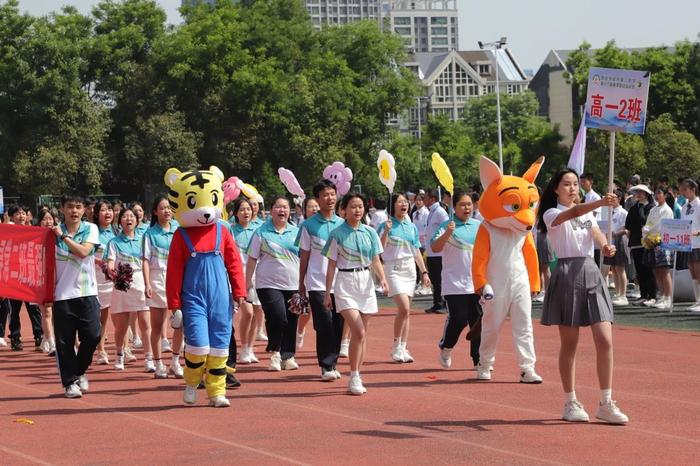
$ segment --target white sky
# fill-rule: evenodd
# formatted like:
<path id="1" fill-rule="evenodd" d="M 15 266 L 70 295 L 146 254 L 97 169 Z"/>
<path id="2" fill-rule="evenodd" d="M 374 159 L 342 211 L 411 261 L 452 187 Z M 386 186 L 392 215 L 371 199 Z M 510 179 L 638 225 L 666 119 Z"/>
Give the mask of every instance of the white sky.
<path id="1" fill-rule="evenodd" d="M 602 46 L 609 40 L 614 38 L 620 47 L 637 47 L 669 45 L 684 39 L 697 40 L 700 33 L 700 2 L 693 0 L 666 0 L 662 2 L 649 0 L 617 0 L 601 2 L 561 0 L 517 0 L 479 1 L 457 0 L 459 13 L 460 50 L 476 49 L 478 41 L 489 42 L 506 35 L 510 49 L 522 66 L 536 71 L 550 49 L 564 49 L 575 48 L 585 39 L 595 47 Z M 20 8 L 32 14 L 39 15 L 58 9 L 61 5 L 70 4 L 87 13 L 98 0 L 20 0 Z M 169 22 L 174 23 L 181 22 L 178 10 L 182 0 L 157 0 L 167 13 Z"/>

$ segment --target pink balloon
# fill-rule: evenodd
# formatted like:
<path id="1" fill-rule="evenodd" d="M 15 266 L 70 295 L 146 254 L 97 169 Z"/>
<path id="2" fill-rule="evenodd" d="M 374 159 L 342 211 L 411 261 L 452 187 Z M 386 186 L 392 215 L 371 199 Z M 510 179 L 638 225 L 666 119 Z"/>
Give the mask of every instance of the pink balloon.
<path id="1" fill-rule="evenodd" d="M 347 167 L 341 162 L 336 161 L 324 169 L 323 173 L 323 177 L 333 182 L 335 185 L 339 196 L 345 195 L 350 189 L 353 176 L 351 169 Z"/>
<path id="2" fill-rule="evenodd" d="M 288 191 L 293 195 L 303 200 L 305 198 L 305 194 L 298 181 L 292 171 L 282 167 L 278 168 L 278 174 L 281 181 L 285 186 Z"/>
<path id="3" fill-rule="evenodd" d="M 241 191 L 237 184 L 239 178 L 234 176 L 223 182 L 222 187 L 224 194 L 224 204 L 228 204 L 228 203 L 237 199 L 240 195 Z"/>

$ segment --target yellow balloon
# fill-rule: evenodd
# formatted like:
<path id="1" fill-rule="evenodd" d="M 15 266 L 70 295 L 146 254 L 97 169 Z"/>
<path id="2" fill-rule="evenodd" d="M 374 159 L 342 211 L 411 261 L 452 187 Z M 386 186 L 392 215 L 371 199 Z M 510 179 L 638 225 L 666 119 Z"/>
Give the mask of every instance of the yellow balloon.
<path id="1" fill-rule="evenodd" d="M 434 172 L 439 182 L 446 190 L 452 194 L 454 190 L 453 177 L 448 166 L 443 158 L 435 151 L 432 155 L 432 160 L 431 165 Z"/>
<path id="2" fill-rule="evenodd" d="M 385 159 L 380 162 L 380 175 L 382 179 L 387 180 L 389 179 L 390 174 L 390 170 L 389 161 Z"/>

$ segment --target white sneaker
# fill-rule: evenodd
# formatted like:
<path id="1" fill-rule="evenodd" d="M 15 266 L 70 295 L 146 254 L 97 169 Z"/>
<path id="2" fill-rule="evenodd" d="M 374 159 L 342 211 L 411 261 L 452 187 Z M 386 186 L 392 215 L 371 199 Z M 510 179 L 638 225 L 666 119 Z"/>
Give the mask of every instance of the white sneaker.
<path id="1" fill-rule="evenodd" d="M 304 338 L 305 332 L 301 332 L 303 333 L 297 333 L 296 336 L 296 348 L 299 349 L 303 348 L 304 342 Z"/>
<path id="2" fill-rule="evenodd" d="M 49 340 L 49 347 L 48 356 L 52 357 L 55 356 L 56 352 L 56 345 L 54 340 Z"/>
<path id="3" fill-rule="evenodd" d="M 161 351 L 164 353 L 168 353 L 172 352 L 172 347 L 170 341 L 166 338 L 161 340 Z"/>
<path id="4" fill-rule="evenodd" d="M 589 422 L 589 417 L 582 404 L 577 400 L 573 400 L 565 403 L 562 419 L 566 421 L 573 422 Z"/>
<path id="5" fill-rule="evenodd" d="M 183 402 L 187 405 L 193 405 L 196 403 L 197 399 L 197 388 L 196 386 L 192 386 L 186 385 L 185 390 L 183 396 Z"/>
<path id="6" fill-rule="evenodd" d="M 413 357 L 407 349 L 408 348 L 403 347 L 402 350 L 402 354 L 403 362 L 406 363 L 410 363 L 414 362 L 414 358 Z"/>
<path id="7" fill-rule="evenodd" d="M 357 395 L 362 395 L 367 392 L 364 386 L 363 386 L 361 378 L 358 374 L 354 376 L 351 376 L 348 385 L 348 390 L 350 394 Z"/>
<path id="8" fill-rule="evenodd" d="M 451 356 L 452 348 L 443 348 L 440 352 L 439 356 L 439 360 L 441 367 L 447 369 L 451 367 Z"/>
<path id="9" fill-rule="evenodd" d="M 126 362 L 128 363 L 133 362 L 137 360 L 137 358 L 129 347 L 125 347 L 124 351 L 125 361 Z"/>
<path id="10" fill-rule="evenodd" d="M 284 370 L 296 370 L 300 367 L 299 366 L 294 357 L 295 356 L 293 356 L 289 358 L 281 361 L 281 368 Z"/>
<path id="11" fill-rule="evenodd" d="M 98 353 L 98 357 L 96 363 L 96 364 L 101 365 L 105 365 L 109 364 L 109 360 L 108 353 L 105 351 L 101 351 Z"/>
<path id="12" fill-rule="evenodd" d="M 262 328 L 260 328 L 257 333 L 256 338 L 257 341 L 268 341 L 268 337 L 267 336 Z"/>
<path id="13" fill-rule="evenodd" d="M 392 361 L 401 363 L 404 362 L 403 354 L 403 350 L 402 349 L 399 345 L 395 345 L 392 350 L 390 356 L 391 354 Z"/>
<path id="14" fill-rule="evenodd" d="M 169 371 L 175 378 L 182 379 L 184 376 L 184 371 L 182 367 L 179 362 L 180 361 L 171 361 L 170 368 L 169 366 Z"/>
<path id="15" fill-rule="evenodd" d="M 664 296 L 658 301 L 656 303 L 653 307 L 660 309 L 670 309 L 671 307 L 670 297 L 666 297 Z"/>
<path id="16" fill-rule="evenodd" d="M 346 340 L 342 340 L 340 346 L 339 357 L 348 357 L 349 353 L 350 340 L 348 339 Z"/>
<path id="17" fill-rule="evenodd" d="M 137 334 L 133 341 L 133 347 L 137 349 L 143 348 L 143 343 L 141 339 Z"/>
<path id="18" fill-rule="evenodd" d="M 249 353 L 248 353 L 250 357 L 251 363 L 259 363 L 259 360 L 254 353 L 253 347 L 249 347 Z"/>
<path id="19" fill-rule="evenodd" d="M 79 377 L 79 378 L 77 383 L 79 388 L 82 393 L 87 393 L 89 390 L 89 382 L 87 376 L 84 374 Z"/>
<path id="20" fill-rule="evenodd" d="M 8 344 L 4 338 L 2 337 L 0 337 L 0 347 L 7 347 L 8 345 Z"/>
<path id="21" fill-rule="evenodd" d="M 484 366 L 480 364 L 476 367 L 477 373 L 477 379 L 480 380 L 491 380 L 491 371 L 489 367 L 488 366 Z"/>
<path id="22" fill-rule="evenodd" d="M 64 396 L 67 398 L 80 398 L 82 397 L 82 393 L 79 387 L 76 383 L 74 383 L 69 386 L 65 388 Z"/>
<path id="23" fill-rule="evenodd" d="M 336 380 L 340 380 L 341 378 L 341 374 L 338 370 L 334 370 L 333 373 L 335 374 Z"/>
<path id="24" fill-rule="evenodd" d="M 629 421 L 629 417 L 622 413 L 616 405 L 614 400 L 610 400 L 608 403 L 600 404 L 596 413 L 596 418 L 608 423 L 615 424 L 627 424 Z"/>
<path id="25" fill-rule="evenodd" d="M 541 384 L 543 381 L 542 377 L 537 374 L 533 368 L 526 370 L 522 371 L 520 377 L 520 383 L 533 384 Z"/>
<path id="26" fill-rule="evenodd" d="M 268 371 L 280 371 L 282 370 L 281 365 L 281 356 L 279 352 L 273 352 L 271 355 L 269 364 Z"/>
<path id="27" fill-rule="evenodd" d="M 245 346 L 241 351 L 240 355 L 238 359 L 238 363 L 243 364 L 250 364 L 253 362 L 252 361 L 249 349 Z"/>
<path id="28" fill-rule="evenodd" d="M 327 371 L 322 369 L 322 373 L 321 378 L 324 382 L 328 382 L 337 380 L 336 376 L 335 371 L 331 370 L 332 371 Z"/>
<path id="29" fill-rule="evenodd" d="M 168 374 L 167 368 L 163 362 L 159 360 L 156 365 L 155 369 L 154 378 L 159 379 L 166 379 Z"/>
<path id="30" fill-rule="evenodd" d="M 226 407 L 230 407 L 230 403 L 228 399 L 224 396 L 223 395 L 219 395 L 213 397 L 209 399 L 209 406 L 219 408 Z"/>
<path id="31" fill-rule="evenodd" d="M 544 294 L 545 293 L 541 292 L 539 294 L 535 296 L 532 300 L 534 302 L 543 302 L 544 300 Z"/>
<path id="32" fill-rule="evenodd" d="M 123 370 L 125 369 L 124 364 L 125 359 L 125 355 L 120 355 L 118 354 L 114 365 L 114 369 L 117 370 Z"/>
<path id="33" fill-rule="evenodd" d="M 612 299 L 612 304 L 615 306 L 625 306 L 629 305 L 629 303 L 628 299 L 624 296 L 617 296 Z"/>
<path id="34" fill-rule="evenodd" d="M 643 301 L 643 303 L 642 304 L 647 307 L 654 307 L 654 306 L 656 303 L 656 299 L 653 298 L 648 300 Z"/>
<path id="35" fill-rule="evenodd" d="M 152 359 L 146 359 L 144 363 L 144 371 L 147 373 L 153 373 L 157 370 L 156 369 L 154 362 Z"/>
<path id="36" fill-rule="evenodd" d="M 45 354 L 48 354 L 50 350 L 50 343 L 48 339 L 46 339 L 42 338 L 42 343 L 41 341 L 40 347 L 41 351 Z"/>
<path id="37" fill-rule="evenodd" d="M 696 313 L 700 313 L 700 305 L 696 304 L 697 305 L 692 306 L 689 308 L 688 309 L 689 312 Z"/>

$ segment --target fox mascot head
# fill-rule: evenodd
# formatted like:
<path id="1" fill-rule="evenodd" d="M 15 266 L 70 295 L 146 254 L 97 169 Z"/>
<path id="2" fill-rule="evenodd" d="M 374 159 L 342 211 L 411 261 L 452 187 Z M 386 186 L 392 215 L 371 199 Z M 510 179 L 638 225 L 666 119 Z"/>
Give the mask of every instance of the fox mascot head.
<path id="1" fill-rule="evenodd" d="M 479 210 L 484 219 L 493 226 L 525 234 L 532 229 L 535 222 L 537 205 L 539 201 L 539 194 L 534 182 L 544 162 L 544 157 L 539 157 L 530 167 L 522 177 L 504 175 L 496 164 L 487 158 L 482 156 L 480 160 L 480 179 L 484 190 L 479 203 Z"/>

